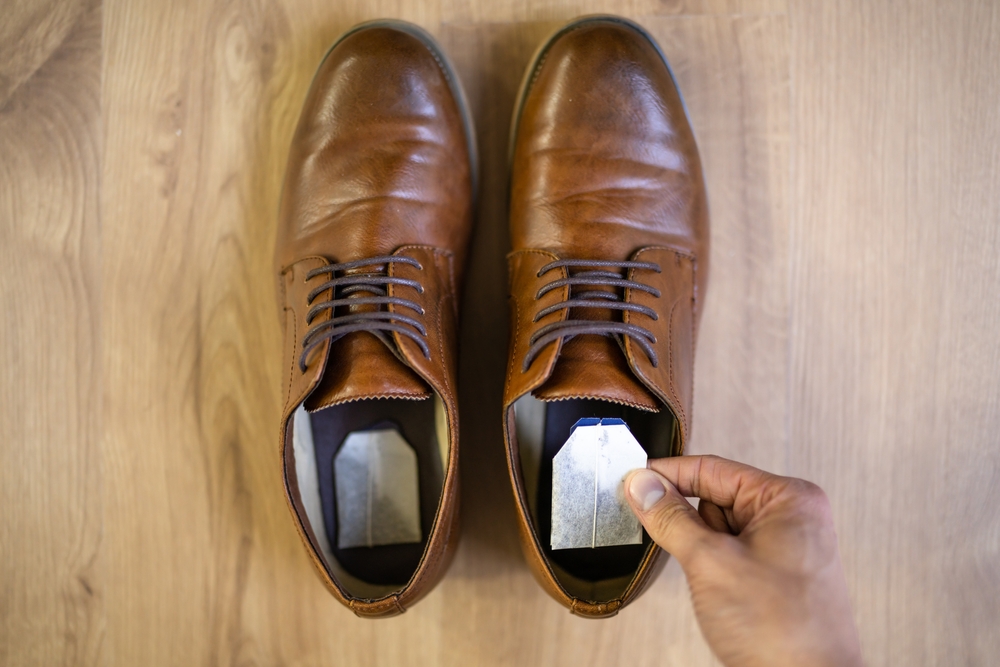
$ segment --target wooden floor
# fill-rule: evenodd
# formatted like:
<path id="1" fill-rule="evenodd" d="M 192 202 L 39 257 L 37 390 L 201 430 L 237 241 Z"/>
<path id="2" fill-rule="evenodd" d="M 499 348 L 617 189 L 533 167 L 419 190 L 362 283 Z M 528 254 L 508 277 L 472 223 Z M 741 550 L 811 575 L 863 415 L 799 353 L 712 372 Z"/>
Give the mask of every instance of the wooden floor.
<path id="1" fill-rule="evenodd" d="M 1000 3 L 992 1 L 660 0 L 587 1 L 462 0 L 190 0 L 186 2 L 7 0 L 0 23 L 0 526 L 0 662 L 4 665 L 713 665 L 696 625 L 682 574 L 673 561 L 645 597 L 612 620 L 574 619 L 536 587 L 520 555 L 501 441 L 500 404 L 506 349 L 505 147 L 515 88 L 532 51 L 550 30 L 579 14 L 613 10 L 636 18 L 659 39 L 679 78 L 703 152 L 712 209 L 712 275 L 697 360 L 693 453 L 715 453 L 820 483 L 832 499 L 858 625 L 871 665 L 989 665 L 1000 655 L 1000 32 Z M 375 622 L 355 618 L 326 594 L 307 561 L 284 506 L 277 454 L 281 345 L 271 267 L 278 193 L 292 131 L 313 70 L 333 38 L 356 22 L 382 15 L 415 21 L 436 34 L 456 64 L 473 106 L 481 150 L 483 189 L 464 304 L 461 366 L 463 542 L 448 577 L 427 599 L 399 619 Z"/>

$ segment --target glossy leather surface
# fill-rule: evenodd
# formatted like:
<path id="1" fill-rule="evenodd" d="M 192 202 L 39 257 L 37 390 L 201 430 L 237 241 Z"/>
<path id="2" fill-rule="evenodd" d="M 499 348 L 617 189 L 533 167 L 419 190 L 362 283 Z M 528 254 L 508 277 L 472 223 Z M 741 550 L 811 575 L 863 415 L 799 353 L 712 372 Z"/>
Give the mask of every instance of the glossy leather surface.
<path id="1" fill-rule="evenodd" d="M 313 80 L 292 142 L 282 194 L 275 258 L 285 335 L 284 406 L 280 441 L 287 497 L 296 525 L 317 571 L 333 595 L 360 616 L 396 616 L 428 592 L 444 573 L 458 539 L 458 419 L 456 399 L 457 290 L 461 280 L 471 227 L 474 171 L 471 136 L 457 81 L 431 38 L 417 28 L 396 21 L 361 25 L 343 36 L 328 53 Z M 426 399 L 437 393 L 445 409 L 450 444 L 441 496 L 426 548 L 415 573 L 403 587 L 386 595 L 367 598 L 351 595 L 324 562 L 314 528 L 308 523 L 298 487 L 291 441 L 292 415 L 303 401 L 310 410 L 383 397 Z M 389 294 L 418 303 L 430 353 L 429 358 L 407 337 L 391 333 L 392 349 L 366 330 L 349 333 L 331 343 L 325 342 L 308 356 L 305 372 L 298 366 L 305 332 L 330 316 L 326 310 L 310 323 L 308 295 L 330 275 L 309 276 L 307 272 L 327 265 L 386 255 L 406 256 L 420 265 L 388 264 L 383 273 L 417 281 L 422 289 L 391 284 Z M 361 305 L 342 309 L 354 314 L 378 307 Z"/>
<path id="2" fill-rule="evenodd" d="M 651 411 L 671 410 L 681 426 L 673 454 L 680 454 L 689 437 L 695 339 L 707 281 L 709 233 L 707 203 L 700 160 L 681 97 L 670 71 L 653 40 L 635 24 L 613 17 L 588 17 L 564 27 L 541 50 L 527 73 L 512 137 L 510 217 L 511 345 L 504 399 L 508 463 L 517 500 L 524 554 L 546 591 L 576 614 L 597 617 L 612 615 L 642 591 L 662 564 L 657 547 L 651 548 L 623 592 L 607 599 L 572 596 L 540 546 L 549 536 L 535 533 L 523 481 L 514 427 L 513 402 L 530 391 L 538 399 L 595 398 Z M 558 259 L 574 259 L 654 262 L 661 271 L 630 269 L 627 276 L 658 289 L 658 298 L 637 290 L 624 290 L 624 301 L 651 307 L 658 317 L 590 308 L 556 311 L 534 321 L 536 312 L 569 296 L 568 287 L 535 299 L 538 289 L 554 279 L 552 274 L 537 275 L 543 264 Z M 612 337 L 583 335 L 549 344 L 523 372 L 522 363 L 532 335 L 548 324 L 569 317 L 630 322 L 649 329 L 656 339 L 657 365 L 626 335 L 623 347 Z"/>

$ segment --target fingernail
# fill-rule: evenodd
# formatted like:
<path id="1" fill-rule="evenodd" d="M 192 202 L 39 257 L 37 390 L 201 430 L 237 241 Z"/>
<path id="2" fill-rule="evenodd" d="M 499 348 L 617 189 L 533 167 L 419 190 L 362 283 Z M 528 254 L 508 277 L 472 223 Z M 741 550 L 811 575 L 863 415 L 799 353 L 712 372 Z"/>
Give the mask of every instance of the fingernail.
<path id="1" fill-rule="evenodd" d="M 647 511 L 655 505 L 665 494 L 666 490 L 657 474 L 648 470 L 640 470 L 633 474 L 629 484 L 629 494 L 642 511 Z"/>

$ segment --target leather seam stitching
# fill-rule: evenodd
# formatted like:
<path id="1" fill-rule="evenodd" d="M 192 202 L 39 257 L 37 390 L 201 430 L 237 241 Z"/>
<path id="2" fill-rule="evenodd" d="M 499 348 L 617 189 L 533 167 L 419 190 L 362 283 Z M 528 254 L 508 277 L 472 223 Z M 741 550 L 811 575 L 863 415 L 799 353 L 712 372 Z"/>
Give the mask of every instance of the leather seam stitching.
<path id="1" fill-rule="evenodd" d="M 433 49 L 428 49 L 437 64 L 449 86 L 453 85 L 454 83 L 448 73 L 441 60 Z"/>
<path id="2" fill-rule="evenodd" d="M 294 377 L 295 367 L 295 352 L 299 347 L 297 332 L 297 313 L 294 308 L 292 310 L 295 315 L 293 318 L 293 353 L 292 364 L 289 370 L 289 390 L 286 399 L 285 409 L 287 409 L 291 401 L 292 389 L 292 381 Z M 293 269 L 295 265 L 311 259 L 316 259 L 328 264 L 331 262 L 325 257 L 317 255 L 312 255 L 301 259 L 288 266 L 282 273 L 282 275 Z M 327 346 L 327 353 L 329 350 L 329 342 L 323 344 Z M 307 278 L 303 278 L 303 283 L 307 282 Z M 304 400 L 304 395 L 300 398 Z"/>
<path id="3" fill-rule="evenodd" d="M 535 68 L 525 94 L 525 100 L 529 94 L 530 94 L 536 83 L 542 68 L 550 54 L 550 49 L 546 49 L 546 51 L 539 60 Z"/>
<path id="4" fill-rule="evenodd" d="M 525 99 L 530 92 L 536 82 L 542 68 L 550 54 L 552 46 L 560 39 L 571 33 L 580 29 L 584 25 L 582 23 L 564 31 L 560 31 L 554 38 L 548 40 L 545 48 L 545 52 L 539 60 L 535 68 L 530 82 L 525 92 Z"/>
<path id="5" fill-rule="evenodd" d="M 436 319 L 437 345 L 441 367 L 443 371 L 442 375 L 447 395 L 452 397 L 453 401 L 457 398 L 455 389 L 450 380 L 444 351 L 443 330 L 443 308 L 437 306 Z M 452 302 L 452 306 L 456 313 L 457 321 L 457 305 L 454 293 L 453 260 L 453 252 L 422 244 L 411 244 L 397 249 L 397 253 L 404 250 L 417 249 L 431 252 L 435 257 L 442 256 L 448 260 L 449 278 L 452 289 L 446 295 Z M 437 561 L 431 562 L 425 552 L 411 581 L 404 590 L 412 590 L 434 565 Z M 431 540 L 441 526 L 439 519 L 444 517 L 436 514 L 431 530 Z M 449 520 L 443 540 L 447 544 L 452 531 L 451 524 Z M 449 429 L 452 435 L 456 434 L 458 429 L 451 426 L 451 410 L 449 410 Z M 457 451 L 452 443 L 452 452 Z M 400 613 L 406 611 L 400 606 Z M 397 596 L 396 601 L 398 607 L 398 596 Z M 446 406 L 450 402 L 446 400 Z"/>
<path id="6" fill-rule="evenodd" d="M 641 249 L 633 255 L 637 260 L 645 251 L 656 250 L 666 250 L 674 253 L 676 258 L 685 259 L 691 262 L 692 272 L 692 281 L 691 296 L 693 303 L 691 323 L 690 355 L 692 360 L 691 376 L 691 392 L 693 405 L 694 383 L 694 354 L 695 318 L 697 303 L 696 281 L 697 275 L 697 260 L 695 254 L 689 251 L 668 245 L 650 246 Z M 689 438 L 689 426 L 686 422 L 690 413 L 683 408 L 671 373 L 673 357 L 672 343 L 673 339 L 672 328 L 668 320 L 668 359 L 670 363 L 668 367 L 668 388 L 676 408 L 680 413 L 681 422 L 680 426 L 682 438 L 681 449 L 681 454 Z M 671 305 L 670 322 L 677 303 Z"/>
<path id="7" fill-rule="evenodd" d="M 667 353 L 668 351 L 668 363 L 667 367 L 668 373 L 668 383 L 671 396 L 673 398 L 678 410 L 681 414 L 679 415 L 683 422 L 686 420 L 686 415 L 685 410 L 679 398 L 673 376 L 673 363 L 674 359 L 673 348 L 673 315 L 676 309 L 679 299 L 671 305 L 670 312 L 668 316 L 668 324 L 667 328 L 668 340 Z"/>
<path id="8" fill-rule="evenodd" d="M 394 398 L 402 400 L 424 400 L 432 395 L 431 393 L 421 395 L 417 395 L 402 393 L 385 392 L 383 393 L 364 395 L 358 396 L 349 400 L 339 402 L 324 406 L 316 410 L 309 411 L 310 415 L 325 411 L 330 408 L 346 405 L 363 400 L 383 399 Z"/>
<path id="9" fill-rule="evenodd" d="M 624 400 L 605 397 L 600 397 L 601 400 L 622 405 L 625 405 L 648 412 L 655 412 L 659 410 L 650 410 L 647 404 Z M 540 399 L 546 402 L 557 402 L 576 399 L 593 399 L 593 396 L 583 395 L 569 395 L 552 398 Z"/>
<path id="10" fill-rule="evenodd" d="M 513 358 L 517 347 L 517 343 L 520 339 L 520 318 L 519 314 L 520 310 L 517 297 L 511 294 L 514 300 L 515 312 L 515 331 L 513 341 L 514 344 L 511 353 L 511 359 L 508 360 L 507 377 L 507 385 L 506 389 L 510 389 L 512 385 L 511 379 L 513 366 L 517 360 Z M 513 274 L 510 264 L 518 256 L 533 254 L 548 258 L 553 258 L 558 260 L 558 256 L 551 252 L 535 249 L 522 249 L 509 253 L 507 256 L 509 274 Z M 511 284 L 508 291 L 513 292 L 513 284 Z M 561 342 L 557 350 L 557 357 L 561 347 Z"/>
<path id="11" fill-rule="evenodd" d="M 520 309 L 517 297 L 511 295 L 514 307 L 514 336 L 512 340 L 510 359 L 508 361 L 506 382 L 507 384 L 505 393 L 513 390 L 512 385 L 512 369 L 517 360 L 514 359 L 517 348 L 517 344 L 520 338 L 520 317 L 519 313 Z"/>
<path id="12" fill-rule="evenodd" d="M 452 302 L 452 306 L 455 311 L 457 324 L 457 301 L 454 297 L 453 253 L 450 251 L 426 244 L 407 244 L 399 247 L 393 254 L 398 254 L 402 251 L 413 249 L 419 250 L 430 251 L 435 257 L 435 262 L 437 256 L 443 256 L 447 258 L 448 262 L 450 290 L 448 297 Z M 441 329 L 442 315 L 438 307 L 437 319 L 438 347 L 442 362 L 444 361 L 443 341 L 441 335 Z M 445 372 L 445 383 L 451 392 L 451 386 L 447 376 L 447 372 Z M 395 275 L 390 265 L 390 275 Z M 395 293 L 390 284 L 390 294 Z"/>
<path id="13" fill-rule="evenodd" d="M 457 292 L 457 287 L 454 275 L 454 259 L 453 254 L 449 253 L 447 254 L 449 281 L 449 294 L 451 298 L 455 320 L 456 330 L 458 326 L 459 310 L 458 298 L 456 298 Z"/>
<path id="14" fill-rule="evenodd" d="M 297 323 L 297 315 L 294 308 L 289 308 L 286 304 L 285 308 L 286 319 L 288 310 L 292 310 L 292 343 L 293 347 L 292 354 L 292 362 L 289 369 L 288 386 L 285 403 L 285 411 L 287 412 L 290 402 L 292 392 L 295 366 L 295 352 L 298 348 Z M 285 304 L 288 300 L 287 289 L 283 280 L 282 282 L 283 297 Z M 282 275 L 287 273 L 283 271 Z M 294 281 L 294 274 L 292 278 Z"/>
<path id="15" fill-rule="evenodd" d="M 438 342 L 438 348 L 440 361 L 443 373 L 442 373 L 446 389 L 451 396 L 456 396 L 455 392 L 451 385 L 447 365 L 444 354 L 442 328 L 443 314 L 443 308 L 437 308 L 436 327 Z M 455 300 L 449 295 L 449 299 Z"/>
<path id="16" fill-rule="evenodd" d="M 556 578 L 551 564 L 546 557 L 531 522 L 530 511 L 524 512 L 521 508 L 527 509 L 527 501 L 523 498 L 519 484 L 513 483 L 518 513 L 524 518 L 526 525 L 519 526 L 532 547 L 531 555 L 541 571 L 545 573 L 549 584 L 565 597 L 576 603 L 576 599 L 570 595 Z M 504 401 L 507 411 L 512 410 L 513 404 L 506 395 L 511 389 L 511 375 L 515 363 L 514 354 L 520 331 L 520 310 L 518 298 L 513 295 L 513 279 L 509 290 L 514 301 L 514 334 L 511 357 L 508 361 L 507 378 Z M 513 268 L 511 264 L 517 257 L 532 254 L 551 259 L 558 260 L 559 256 L 552 252 L 535 249 L 521 249 L 507 254 L 509 276 L 513 278 Z M 509 469 L 513 469 L 513 453 L 509 445 L 511 437 L 505 418 L 505 446 Z M 557 348 L 555 357 L 558 357 L 561 347 L 561 343 Z"/>
<path id="17" fill-rule="evenodd" d="M 442 373 L 447 394 L 457 399 L 456 391 L 452 386 L 445 357 L 442 332 L 443 308 L 438 307 L 436 318 L 437 346 L 441 361 Z M 432 575 L 427 573 L 440 562 L 440 558 L 432 558 L 429 553 L 425 552 L 411 581 L 405 590 L 411 590 L 418 585 L 421 579 Z M 454 280 L 450 273 L 452 253 L 424 245 L 436 255 L 444 255 L 449 261 L 449 281 Z M 430 542 L 441 527 L 441 519 L 445 518 L 442 513 L 436 515 L 431 530 Z M 443 544 L 447 545 L 451 535 L 452 527 L 449 519 L 443 540 Z M 453 309 L 457 309 L 453 292 L 449 292 L 447 296 L 452 302 Z M 455 442 L 451 443 L 449 458 L 457 451 Z M 451 428 L 449 415 L 449 424 L 450 438 L 457 433 L 457 428 Z M 405 610 L 399 604 L 397 595 L 396 602 L 402 614 Z"/>
<path id="18" fill-rule="evenodd" d="M 689 354 L 691 359 L 691 395 L 689 408 L 693 415 L 693 406 L 695 391 L 695 341 L 696 333 L 695 324 L 697 320 L 698 312 L 697 271 L 697 261 L 696 257 L 692 256 L 688 259 L 691 263 L 692 273 L 692 286 L 691 290 L 692 306 L 691 329 Z M 689 432 L 682 434 L 687 437 L 682 439 L 680 455 L 682 454 L 690 436 Z M 688 431 L 690 431 L 690 425 L 688 425 Z"/>
<path id="19" fill-rule="evenodd" d="M 280 272 L 283 275 L 294 269 L 295 265 L 308 260 L 313 259 L 321 260 L 327 264 L 332 263 L 326 256 L 318 255 L 308 255 L 284 266 Z"/>

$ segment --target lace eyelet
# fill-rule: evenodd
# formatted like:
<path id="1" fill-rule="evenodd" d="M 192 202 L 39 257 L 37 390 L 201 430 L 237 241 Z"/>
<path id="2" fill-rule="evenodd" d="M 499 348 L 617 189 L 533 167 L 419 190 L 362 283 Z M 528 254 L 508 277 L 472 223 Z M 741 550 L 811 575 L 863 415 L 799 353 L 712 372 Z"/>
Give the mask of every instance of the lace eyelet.
<path id="1" fill-rule="evenodd" d="M 357 331 L 369 332 L 384 340 L 386 332 L 394 332 L 397 336 L 404 336 L 418 345 L 426 358 L 430 359 L 426 328 L 416 320 L 399 312 L 398 308 L 407 308 L 422 316 L 427 312 L 418 302 L 391 294 L 394 285 L 413 287 L 422 295 L 426 290 L 418 281 L 389 275 L 386 267 L 394 262 L 409 264 L 423 270 L 423 265 L 411 258 L 400 256 L 381 256 L 320 267 L 307 273 L 306 281 L 323 275 L 327 281 L 313 290 L 306 298 L 307 305 L 313 308 L 306 316 L 306 324 L 311 327 L 302 341 L 302 350 L 299 360 L 300 369 L 304 372 L 308 366 L 307 358 L 318 346 L 334 341 L 347 334 Z M 355 298 L 361 304 L 375 307 L 360 311 L 350 308 L 338 315 L 335 309 L 339 306 L 353 306 Z M 324 312 L 329 316 L 324 321 L 313 325 L 314 320 Z M 329 299 L 315 305 L 320 295 L 330 292 Z M 361 272 L 346 273 L 362 267 L 374 267 Z"/>
<path id="2" fill-rule="evenodd" d="M 657 366 L 657 354 L 653 347 L 658 341 L 651 331 L 628 320 L 630 312 L 647 315 L 655 322 L 659 319 L 657 312 L 644 305 L 627 302 L 619 290 L 644 292 L 656 298 L 662 298 L 659 290 L 638 280 L 635 276 L 635 270 L 652 270 L 658 272 L 659 266 L 648 262 L 563 259 L 551 262 L 535 272 L 538 279 L 550 270 L 561 269 L 561 277 L 541 286 L 534 296 L 536 302 L 551 291 L 561 288 L 565 291 L 561 300 L 537 311 L 532 318 L 532 323 L 538 323 L 544 315 L 563 311 L 562 319 L 538 328 L 531 337 L 522 367 L 522 373 L 527 371 L 543 348 L 553 343 L 557 344 L 578 335 L 591 335 L 614 336 L 620 340 L 626 337 L 631 338 L 646 354 L 653 366 Z M 620 320 L 569 319 L 569 311 L 574 308 L 622 311 Z M 585 269 L 572 274 L 568 269 L 572 267 Z M 621 274 L 621 270 L 630 270 L 624 278 Z M 614 288 L 609 293 L 606 288 Z"/>

